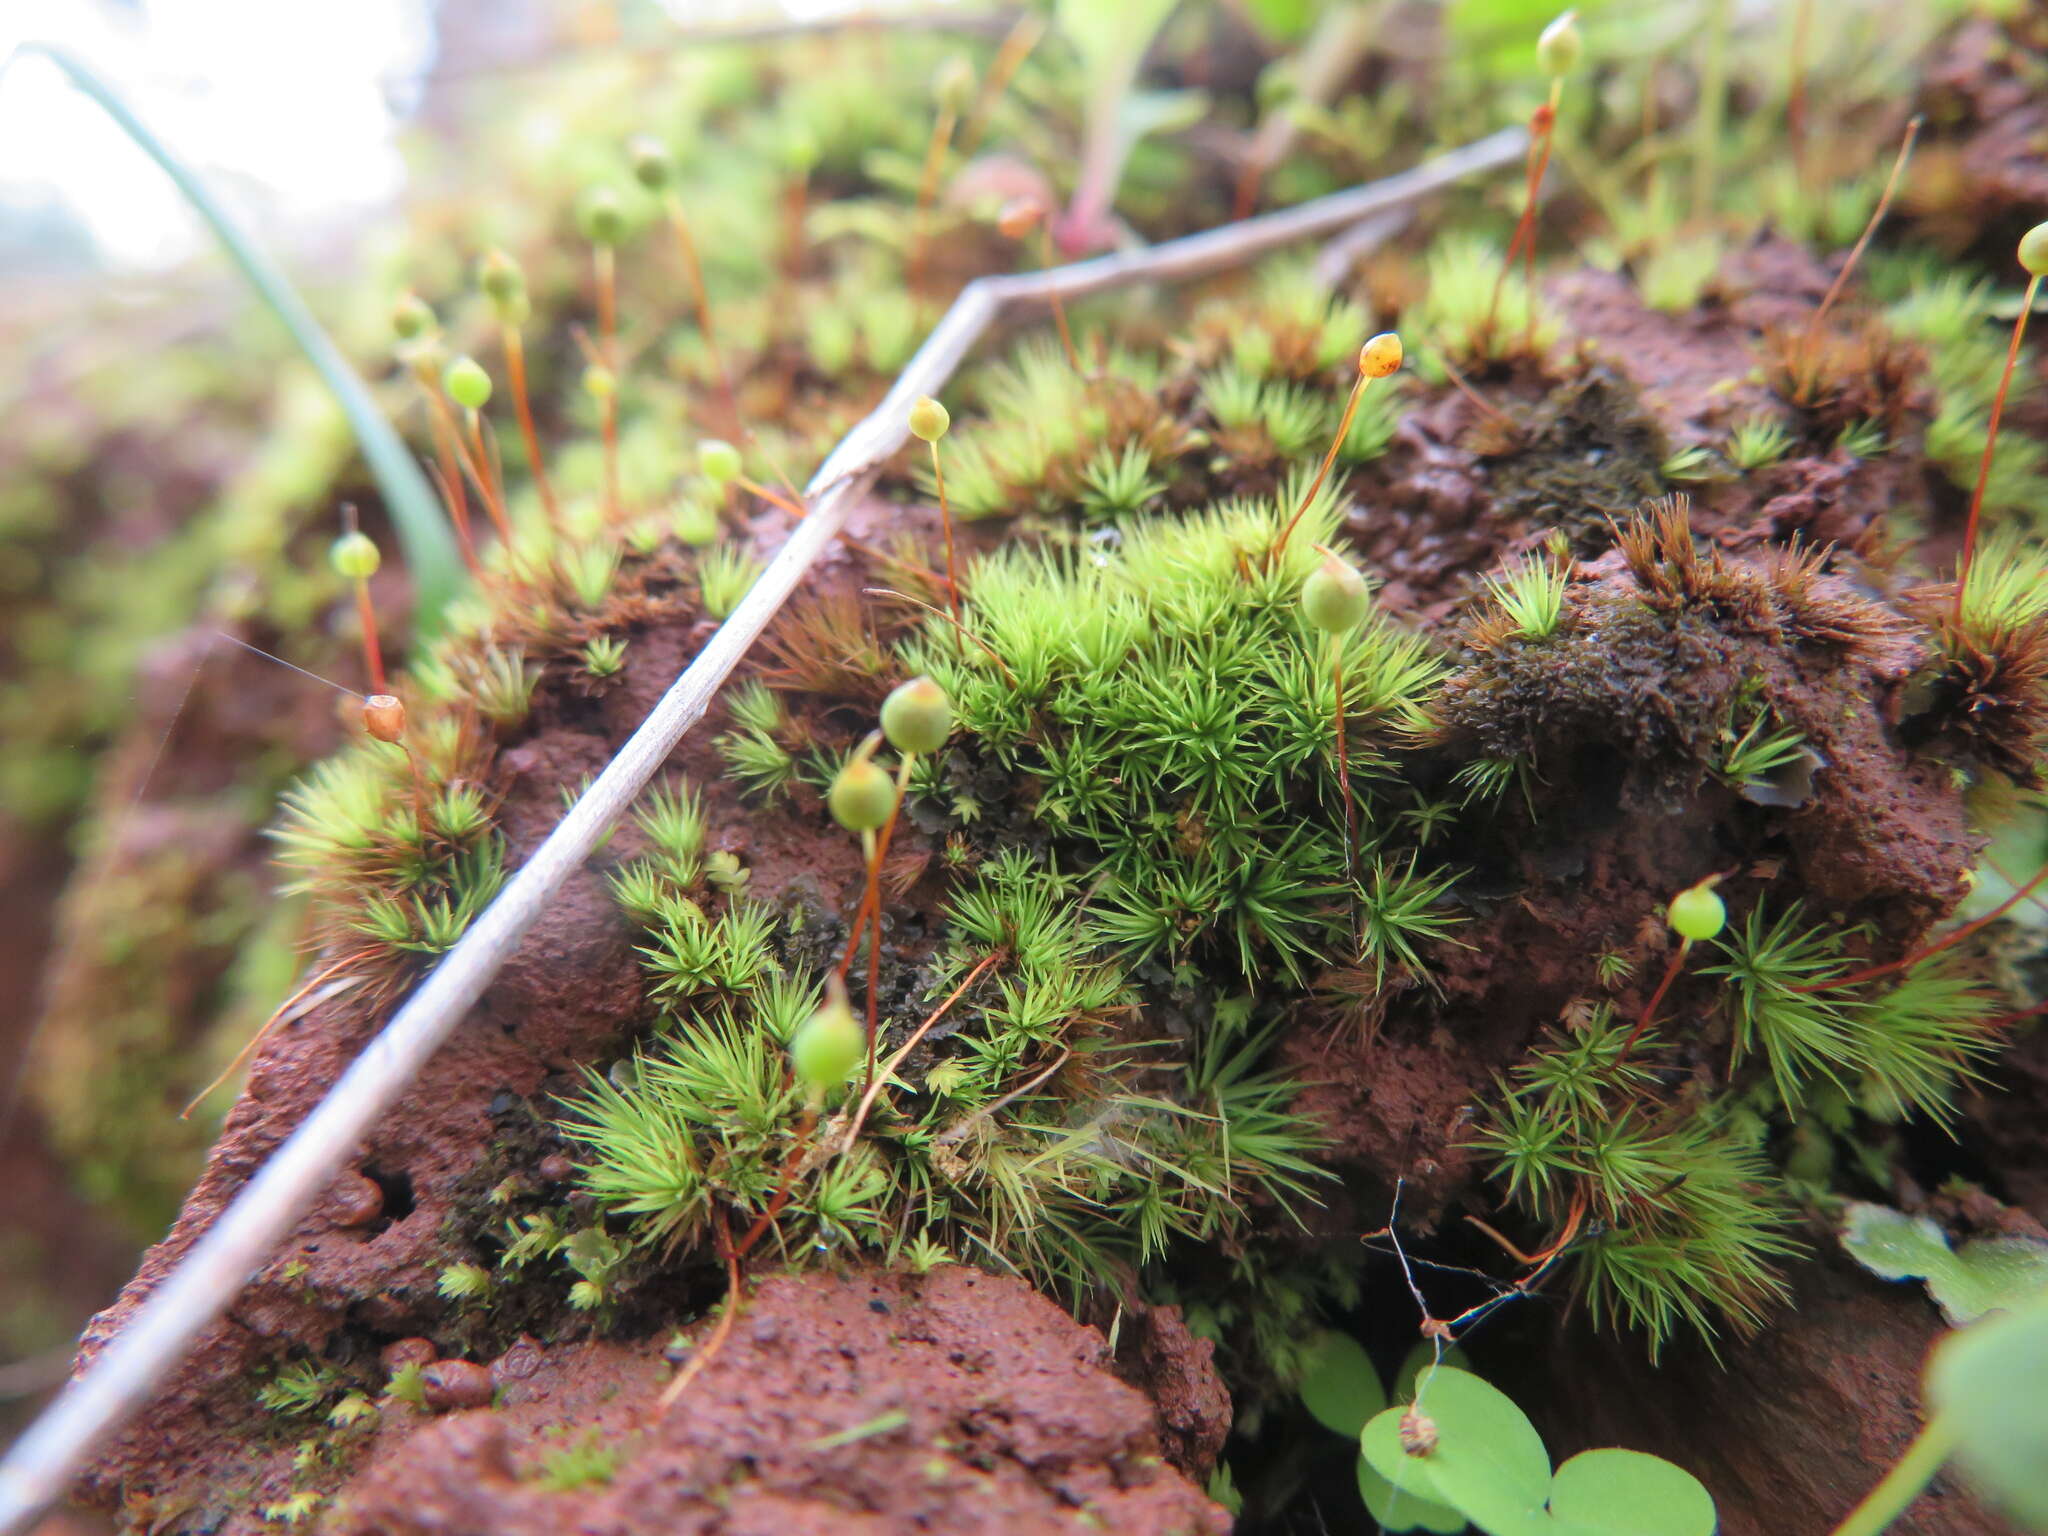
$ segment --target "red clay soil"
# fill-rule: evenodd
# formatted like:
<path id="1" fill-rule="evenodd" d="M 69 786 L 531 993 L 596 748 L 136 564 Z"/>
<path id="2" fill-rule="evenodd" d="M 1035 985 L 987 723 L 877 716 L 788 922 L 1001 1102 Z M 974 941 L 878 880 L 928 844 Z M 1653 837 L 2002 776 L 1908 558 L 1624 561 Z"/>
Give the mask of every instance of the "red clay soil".
<path id="1" fill-rule="evenodd" d="M 573 1528 L 590 1536 L 803 1536 L 857 1532 L 1071 1532 L 1079 1521 L 1116 1532 L 1225 1533 L 1230 1519 L 1166 1459 L 1159 1418 L 1147 1396 L 1114 1378 L 1105 1340 L 1019 1281 L 946 1265 L 923 1278 L 875 1272 L 775 1276 L 757 1287 L 724 1344 L 667 1413 L 655 1401 L 672 1372 L 655 1344 L 516 1345 L 517 1365 L 500 1360 L 497 1406 L 430 1419 L 402 1407 L 391 1411 L 368 1470 L 343 1490 L 326 1529 L 356 1536 L 427 1536 L 444 1531 L 543 1536 Z M 620 1461 L 607 1482 L 565 1492 L 545 1486 L 549 1457 L 590 1442 L 616 1449 Z M 708 1349 L 709 1322 L 691 1331 L 690 1349 Z"/>

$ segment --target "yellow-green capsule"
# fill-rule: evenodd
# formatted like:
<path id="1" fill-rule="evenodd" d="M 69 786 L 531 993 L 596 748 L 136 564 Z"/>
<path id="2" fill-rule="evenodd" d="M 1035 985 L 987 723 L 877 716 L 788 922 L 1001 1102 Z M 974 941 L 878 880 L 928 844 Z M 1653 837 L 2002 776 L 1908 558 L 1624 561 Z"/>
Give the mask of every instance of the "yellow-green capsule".
<path id="1" fill-rule="evenodd" d="M 1353 566 L 1325 550 L 1321 564 L 1305 579 L 1301 592 L 1303 613 L 1311 625 L 1326 632 L 1337 633 L 1356 627 L 1367 615 L 1370 606 L 1369 589 L 1363 576 Z"/>
<path id="2" fill-rule="evenodd" d="M 921 676 L 896 687 L 885 700 L 880 711 L 882 729 L 889 742 L 901 752 L 927 755 L 941 750 L 952 730 L 952 714 L 950 701 L 944 689 L 928 676 Z"/>
<path id="3" fill-rule="evenodd" d="M 360 531 L 351 531 L 339 537 L 331 548 L 330 557 L 334 569 L 345 578 L 354 581 L 366 580 L 377 572 L 381 564 L 381 554 L 372 540 Z"/>
<path id="4" fill-rule="evenodd" d="M 522 271 L 516 260 L 503 250 L 495 248 L 478 261 L 478 283 L 499 322 L 506 325 L 520 325 L 529 317 L 531 308 Z"/>
<path id="5" fill-rule="evenodd" d="M 415 294 L 408 292 L 401 295 L 394 305 L 391 320 L 394 333 L 402 341 L 411 341 L 432 332 L 437 323 L 432 309 Z"/>
<path id="6" fill-rule="evenodd" d="M 492 391 L 492 382 L 487 372 L 472 358 L 463 356 L 450 363 L 444 375 L 444 385 L 449 395 L 458 404 L 469 410 L 481 410 L 489 401 Z"/>
<path id="7" fill-rule="evenodd" d="M 821 1097 L 844 1084 L 865 1056 L 866 1034 L 852 1013 L 843 988 L 835 980 L 827 1000 L 796 1030 L 788 1045 L 792 1072 L 812 1097 Z"/>
<path id="8" fill-rule="evenodd" d="M 1546 75 L 1554 79 L 1570 73 L 1577 65 L 1583 53 L 1583 41 L 1576 24 L 1576 10 L 1567 10 L 1552 21 L 1540 34 L 1536 48 L 1539 66 Z"/>
<path id="9" fill-rule="evenodd" d="M 945 435 L 950 426 L 950 417 L 945 407 L 933 397 L 923 395 L 911 407 L 908 416 L 909 429 L 913 436 L 928 443 L 934 442 Z"/>
<path id="10" fill-rule="evenodd" d="M 855 758 L 838 772 L 828 792 L 828 808 L 841 826 L 853 832 L 878 831 L 887 823 L 896 803 L 895 787 L 888 773 L 863 754 Z"/>
<path id="11" fill-rule="evenodd" d="M 1705 883 L 1683 890 L 1671 900 L 1667 913 L 1669 925 L 1685 939 L 1695 941 L 1713 939 L 1724 928 L 1726 916 L 1724 901 Z"/>
<path id="12" fill-rule="evenodd" d="M 585 194 L 578 211 L 579 224 L 584 235 L 594 244 L 608 247 L 618 245 L 625 235 L 626 220 L 618 196 L 610 187 L 598 186 Z"/>
<path id="13" fill-rule="evenodd" d="M 2048 277 L 2048 221 L 2034 226 L 2023 235 L 2018 246 L 2018 259 L 2024 270 L 2034 277 Z"/>
<path id="14" fill-rule="evenodd" d="M 699 446 L 698 454 L 700 471 L 713 483 L 722 486 L 736 480 L 742 472 L 742 461 L 740 453 L 730 442 L 718 439 L 705 439 Z"/>
<path id="15" fill-rule="evenodd" d="M 628 142 L 627 155 L 633 174 L 641 186 L 650 192 L 658 193 L 665 189 L 669 181 L 672 167 L 667 148 L 657 139 L 649 135 L 638 135 Z"/>

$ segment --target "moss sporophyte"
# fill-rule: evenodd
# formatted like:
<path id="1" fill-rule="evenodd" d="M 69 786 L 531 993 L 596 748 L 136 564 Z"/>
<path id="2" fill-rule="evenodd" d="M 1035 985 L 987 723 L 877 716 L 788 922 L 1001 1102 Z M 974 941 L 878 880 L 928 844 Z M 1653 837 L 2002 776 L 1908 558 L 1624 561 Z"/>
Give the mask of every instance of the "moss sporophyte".
<path id="1" fill-rule="evenodd" d="M 1292 1382 L 1381 1519 L 1701 1536 L 1716 1512 L 1686 1472 L 1630 1450 L 1552 1462 L 1526 1417 L 1452 1348 L 1521 1348 L 1488 1319 L 1529 1302 L 1637 1334 L 1672 1382 L 1775 1318 L 1840 1200 L 1992 1136 L 1969 1088 L 2025 1016 L 2048 713 L 2048 588 L 2029 487 L 2047 470 L 2024 434 L 1996 437 L 2048 239 L 2020 242 L 2027 297 L 2007 342 L 1999 287 L 1929 261 L 1933 177 L 1864 261 L 1807 248 L 1817 230 L 1875 229 L 1884 163 L 1770 243 L 1710 203 L 1676 241 L 1669 167 L 1635 155 L 1617 122 L 1664 124 L 1685 57 L 1632 69 L 1609 16 L 1564 17 L 1493 55 L 1467 27 L 1419 115 L 1400 59 L 1310 21 L 1370 99 L 1294 61 L 1252 96 L 1218 77 L 1208 124 L 1120 146 L 1116 125 L 1188 102 L 1180 31 L 1121 63 L 1066 5 L 957 60 L 891 33 L 872 40 L 924 105 L 887 115 L 850 83 L 736 48 L 685 63 L 694 84 L 554 164 L 524 218 L 478 218 L 504 245 L 414 267 L 471 276 L 474 294 L 395 306 L 396 372 L 474 581 L 402 669 L 376 628 L 386 513 L 283 574 L 269 629 L 364 641 L 342 752 L 291 789 L 275 840 L 316 952 L 271 1020 L 243 1132 L 296 1107 L 294 1070 L 365 1034 L 463 932 L 658 694 L 745 600 L 779 541 L 819 512 L 792 488 L 875 403 L 874 442 L 912 437 L 709 704 L 710 716 L 591 855 L 613 972 L 508 966 L 466 1047 L 519 1102 L 474 1103 L 442 1062 L 421 1083 L 489 1134 L 433 1142 L 457 1176 L 402 1192 L 419 1120 L 372 1133 L 331 1217 L 446 1358 L 478 1363 L 528 1333 L 547 1350 L 676 1348 L 657 1414 L 740 1353 L 767 1285 L 826 1292 L 866 1266 L 913 1299 L 969 1265 L 1052 1292 L 1126 1355 L 1185 1325 L 1213 1354 L 1240 1428 L 1227 1453 L 1253 1513 L 1285 1507 Z M 1532 117 L 1512 241 L 1498 199 L 1443 205 L 1399 241 L 1289 253 L 1190 290 L 1058 296 L 1089 273 L 1031 277 L 1027 333 L 947 377 L 911 363 L 946 294 L 980 274 L 1052 265 L 1052 244 L 1128 229 L 1133 255 L 1221 212 L 1232 186 L 1290 203 L 1409 159 L 1414 129 L 1507 102 Z M 419 1366 L 369 1374 L 345 1332 L 309 1361 L 267 1357 L 242 1400 L 337 1431 L 431 1406 Z M 968 1485 L 913 1404 L 800 1442 L 864 1465 L 915 1441 L 934 1501 Z M 612 1458 L 562 1449 L 518 1462 L 531 1493 L 562 1501 L 641 1476 L 659 1435 Z M 1390 1383 L 1318 1322 L 1414 1305 L 1425 1349 Z M 357 1301 L 329 1243 L 269 1275 L 299 1316 Z M 1685 148 L 1765 208 L 1746 139 Z M 1982 1202 L 1943 1188 L 1941 1249 L 1960 1263 Z M 1087 153 L 1078 220 L 1030 164 Z M 1960 533 L 1953 588 L 1910 572 Z M 1574 168 L 1571 197 L 1540 198 L 1552 147 Z M 1748 318 L 1768 301 L 1793 318 L 1761 341 Z M 1295 147 L 1262 159 L 1268 121 Z"/>

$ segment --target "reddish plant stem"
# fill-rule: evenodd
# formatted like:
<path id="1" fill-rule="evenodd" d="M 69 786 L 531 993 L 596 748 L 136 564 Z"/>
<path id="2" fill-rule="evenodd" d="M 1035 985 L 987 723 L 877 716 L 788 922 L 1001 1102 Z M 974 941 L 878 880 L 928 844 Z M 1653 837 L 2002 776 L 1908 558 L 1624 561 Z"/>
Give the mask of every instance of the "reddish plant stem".
<path id="1" fill-rule="evenodd" d="M 1821 326 L 1827 322 L 1827 312 L 1834 307 L 1855 268 L 1892 205 L 1892 196 L 1913 155 L 1913 144 L 1918 137 L 1922 122 L 1916 117 L 1907 126 L 1907 136 L 1898 145 L 1898 156 L 1892 160 L 1892 173 L 1884 179 L 1884 190 L 1853 246 L 1849 246 L 1849 256 L 1821 298 L 1821 305 L 1806 323 L 1806 336 L 1800 345 L 1805 376 L 1800 381 L 1800 393 L 1809 393 L 1819 379 L 1819 366 L 1815 360 L 1815 350 L 1821 346 Z"/>
<path id="2" fill-rule="evenodd" d="M 1010 82 L 1046 31 L 1045 16 L 1036 9 L 1027 7 L 1022 10 L 992 59 L 973 107 L 961 135 L 963 153 L 970 153 L 979 141 L 989 112 L 1005 92 Z"/>
<path id="3" fill-rule="evenodd" d="M 802 502 L 766 487 L 744 476 L 738 476 L 735 483 L 745 490 L 776 506 L 793 517 L 800 518 L 805 515 L 806 509 Z"/>
<path id="4" fill-rule="evenodd" d="M 1683 966 L 1692 944 L 1691 939 L 1681 938 L 1680 943 L 1655 990 L 1623 1044 L 1615 1059 L 1614 1066 L 1618 1067 L 1625 1059 L 1637 1040 L 1647 1028 Z"/>
<path id="5" fill-rule="evenodd" d="M 472 575 L 480 574 L 469 521 L 467 502 L 459 460 L 460 437 L 435 383 L 428 382 L 423 385 L 429 407 L 430 426 L 440 466 L 442 484 L 465 563 Z"/>
<path id="6" fill-rule="evenodd" d="M 886 596 L 913 606 L 952 625 L 957 635 L 978 645 L 1000 668 L 1013 687 L 1018 683 L 1015 675 L 997 651 L 985 641 L 971 632 L 949 614 L 909 594 L 886 588 L 863 588 L 863 594 Z"/>
<path id="7" fill-rule="evenodd" d="M 949 105 L 941 105 L 930 137 L 921 171 L 917 197 L 913 212 L 911 246 L 906 273 L 906 286 L 913 296 L 922 290 L 928 251 L 928 230 L 929 212 L 936 195 L 938 180 L 958 119 L 957 112 Z"/>
<path id="8" fill-rule="evenodd" d="M 1056 288 L 1050 295 L 1051 306 L 1062 346 L 1070 366 L 1078 374 L 1087 374 L 1080 359 L 1070 330 L 1063 299 Z M 1046 220 L 1040 226 L 1041 264 L 1042 269 L 1050 269 L 1055 265 L 1050 221 Z"/>
<path id="9" fill-rule="evenodd" d="M 523 343 L 519 328 L 509 325 L 503 328 L 503 346 L 508 380 L 513 396 L 519 426 L 533 477 L 550 527 L 559 527 L 558 507 L 545 469 L 529 398 Z"/>
<path id="10" fill-rule="evenodd" d="M 1540 147 L 1536 151 L 1524 215 L 1526 233 L 1522 245 L 1528 301 L 1525 323 L 1525 346 L 1532 345 L 1537 321 L 1535 256 L 1536 240 L 1534 221 L 1537 200 L 1554 147 L 1556 108 L 1562 81 L 1554 80 L 1546 114 Z"/>
<path id="11" fill-rule="evenodd" d="M 384 695 L 389 691 L 381 652 L 375 612 L 366 580 L 358 579 L 354 582 L 356 604 L 361 628 L 366 668 L 370 684 L 370 693 Z"/>
<path id="12" fill-rule="evenodd" d="M 1003 956 L 1004 950 L 991 951 L 979 961 L 953 990 L 920 1024 L 896 1051 L 867 1087 L 846 1135 L 845 1144 L 849 1149 L 856 1140 L 870 1110 L 889 1076 L 905 1060 L 912 1049 L 986 971 Z"/>
<path id="13" fill-rule="evenodd" d="M 2039 872 L 1989 913 L 1954 930 L 1940 939 L 1896 960 L 1868 968 L 1845 977 L 1826 979 L 1787 988 L 1794 993 L 1807 993 L 1855 985 L 1910 967 L 1950 948 L 2002 917 L 2048 879 L 2048 865 L 2044 865 Z"/>
<path id="14" fill-rule="evenodd" d="M 684 267 L 700 329 L 719 381 L 719 388 L 731 429 L 740 430 L 740 418 L 731 377 L 717 343 L 712 321 L 709 301 L 699 258 L 679 196 L 671 191 L 667 204 L 670 223 Z"/>
<path id="15" fill-rule="evenodd" d="M 1275 562 L 1282 556 L 1293 531 L 1317 496 L 1351 427 L 1360 398 L 1369 380 L 1369 376 L 1360 371 L 1354 383 L 1332 442 L 1314 478 L 1294 513 L 1273 546 L 1272 557 Z"/>
<path id="16" fill-rule="evenodd" d="M 2021 1021 L 2048 1013 L 2048 999 L 2026 1008 L 1992 1019 L 1982 1026 L 1986 1031 L 1999 1029 Z"/>
<path id="17" fill-rule="evenodd" d="M 1977 543 L 1982 507 L 2005 403 L 2020 351 L 2025 330 L 2041 281 L 2040 275 L 2030 276 L 2019 313 L 2016 317 L 2006 360 L 1987 423 L 1987 436 L 1968 512 L 1950 616 L 1952 626 L 1960 628 L 1967 582 Z"/>
<path id="18" fill-rule="evenodd" d="M 734 1250 L 722 1209 L 718 1216 L 717 1241 L 728 1266 L 729 1291 L 724 1310 L 711 1336 L 703 1348 L 695 1352 L 657 1399 L 656 1415 L 664 1414 L 682 1394 L 692 1380 L 705 1369 L 726 1342 L 743 1302 L 743 1284 L 738 1252 Z"/>
<path id="19" fill-rule="evenodd" d="M 934 473 L 944 538 L 945 562 L 945 577 L 953 619 L 957 625 L 960 612 L 960 598 L 955 569 L 953 529 L 945 489 L 938 442 L 935 438 L 928 444 Z"/>
<path id="20" fill-rule="evenodd" d="M 1527 167 L 1524 206 L 1491 293 L 1483 332 L 1490 345 L 1504 283 L 1526 241 L 1528 246 L 1531 278 L 1531 312 L 1533 320 L 1533 270 L 1534 224 L 1538 194 L 1548 164 L 1557 104 L 1561 96 L 1562 78 L 1553 78 L 1549 100 L 1532 113 L 1529 128 L 1530 140 L 1525 162 Z"/>
<path id="21" fill-rule="evenodd" d="M 864 1090 L 874 1083 L 878 1046 L 878 1013 L 879 953 L 882 936 L 882 924 L 879 902 L 880 843 L 877 839 L 870 852 L 867 873 L 865 907 L 870 915 L 866 1009 L 867 1057 Z M 896 801 L 900 807 L 901 795 L 900 790 Z"/>
<path id="22" fill-rule="evenodd" d="M 511 531 L 498 479 L 492 468 L 492 461 L 485 444 L 480 413 L 472 411 L 469 415 L 471 446 L 480 493 L 502 543 L 509 547 L 511 540 Z"/>
<path id="23" fill-rule="evenodd" d="M 791 1197 L 797 1172 L 808 1150 L 816 1128 L 817 1116 L 815 1109 L 809 1109 L 799 1128 L 795 1143 L 786 1158 L 770 1201 L 749 1228 L 734 1250 L 734 1260 L 743 1258 L 768 1230 Z"/>

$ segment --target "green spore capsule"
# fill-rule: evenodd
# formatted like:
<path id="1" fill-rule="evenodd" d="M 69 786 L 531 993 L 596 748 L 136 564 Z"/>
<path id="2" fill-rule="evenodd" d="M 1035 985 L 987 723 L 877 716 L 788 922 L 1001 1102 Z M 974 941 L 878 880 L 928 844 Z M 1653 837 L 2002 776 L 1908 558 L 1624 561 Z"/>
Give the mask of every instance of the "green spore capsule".
<path id="1" fill-rule="evenodd" d="M 863 1059 L 866 1047 L 865 1033 L 848 1006 L 843 988 L 835 985 L 831 996 L 794 1032 L 788 1047 L 793 1074 L 813 1097 L 820 1097 L 843 1085 Z"/>
<path id="2" fill-rule="evenodd" d="M 1703 884 L 1686 889 L 1673 898 L 1668 909 L 1668 921 L 1673 930 L 1689 941 L 1704 941 L 1714 938 L 1725 925 L 1726 914 L 1723 900 L 1710 888 Z"/>
<path id="3" fill-rule="evenodd" d="M 331 548 L 330 559 L 334 569 L 343 577 L 352 581 L 367 580 L 379 570 L 381 563 L 381 553 L 370 538 L 359 531 L 351 531 L 339 537 Z"/>
<path id="4" fill-rule="evenodd" d="M 886 698 L 880 711 L 882 729 L 889 742 L 901 752 L 925 755 L 935 753 L 944 746 L 952 727 L 952 713 L 949 699 L 944 689 L 928 676 L 920 676 L 897 687 Z"/>
<path id="5" fill-rule="evenodd" d="M 531 308 L 522 270 L 514 258 L 501 249 L 492 249 L 478 263 L 478 284 L 501 324 L 520 325 L 529 317 Z"/>
<path id="6" fill-rule="evenodd" d="M 888 774 L 865 755 L 848 762 L 835 777 L 828 793 L 828 806 L 835 820 L 847 830 L 857 832 L 878 831 L 887 823 L 895 807 L 896 798 L 895 787 Z"/>
<path id="7" fill-rule="evenodd" d="M 437 324 L 433 309 L 416 295 L 409 292 L 400 296 L 394 305 L 391 320 L 394 333 L 402 341 L 412 341 L 432 332 Z"/>
<path id="8" fill-rule="evenodd" d="M 666 189 L 671 177 L 672 166 L 667 147 L 651 135 L 637 135 L 627 143 L 627 156 L 634 177 L 643 188 L 652 193 L 659 193 Z"/>
<path id="9" fill-rule="evenodd" d="M 617 193 L 608 187 L 599 186 L 586 193 L 578 210 L 578 222 L 584 236 L 595 245 L 610 247 L 620 243 L 625 234 L 626 220 Z"/>
<path id="10" fill-rule="evenodd" d="M 742 469 L 741 454 L 731 443 L 718 439 L 706 439 L 699 446 L 699 466 L 702 473 L 715 484 L 723 486 L 732 482 L 740 476 Z"/>
<path id="11" fill-rule="evenodd" d="M 463 356 L 450 363 L 444 375 L 444 385 L 449 395 L 458 404 L 469 410 L 481 410 L 489 401 L 492 391 L 492 382 L 487 372 L 472 358 Z"/>
<path id="12" fill-rule="evenodd" d="M 2048 277 L 2048 221 L 2034 226 L 2023 235 L 2018 245 L 2018 258 L 2022 267 L 2033 277 Z"/>
<path id="13" fill-rule="evenodd" d="M 934 98 L 941 107 L 955 114 L 964 113 L 972 102 L 975 85 L 975 73 L 972 63 L 962 55 L 953 55 L 943 62 L 935 75 L 933 85 Z"/>
<path id="14" fill-rule="evenodd" d="M 1314 628 L 1338 634 L 1355 627 L 1364 620 L 1369 610 L 1369 589 L 1363 576 L 1352 566 L 1325 549 L 1322 562 L 1305 580 L 1301 592 L 1301 602 L 1305 617 Z"/>
<path id="15" fill-rule="evenodd" d="M 612 370 L 600 364 L 592 364 L 587 366 L 582 376 L 582 388 L 591 398 L 602 401 L 613 397 L 617 390 L 617 379 Z"/>
<path id="16" fill-rule="evenodd" d="M 1556 79 L 1568 74 L 1577 66 L 1583 54 L 1583 41 L 1576 24 L 1576 10 L 1569 10 L 1556 17 L 1540 34 L 1536 47 L 1539 66 L 1547 76 Z"/>
<path id="17" fill-rule="evenodd" d="M 908 426 L 912 435 L 927 443 L 935 442 L 946 434 L 950 425 L 950 415 L 942 404 L 930 396 L 922 396 L 911 406 L 908 416 Z"/>

